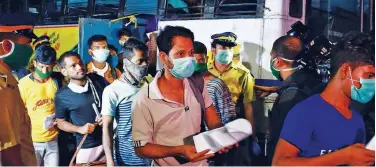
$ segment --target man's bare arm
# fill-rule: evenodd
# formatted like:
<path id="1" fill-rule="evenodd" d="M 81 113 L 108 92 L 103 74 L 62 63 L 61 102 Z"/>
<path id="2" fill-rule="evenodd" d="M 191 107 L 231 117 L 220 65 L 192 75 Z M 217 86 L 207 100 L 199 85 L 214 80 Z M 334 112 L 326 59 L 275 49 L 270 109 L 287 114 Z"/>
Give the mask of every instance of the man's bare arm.
<path id="1" fill-rule="evenodd" d="M 112 154 L 113 152 L 113 117 L 111 116 L 104 115 L 103 117 L 102 115 L 103 123 L 103 146 L 105 153 L 107 161 L 108 166 L 112 166 L 114 165 L 113 160 Z"/>
<path id="2" fill-rule="evenodd" d="M 213 129 L 215 129 L 223 126 L 221 121 L 218 115 L 214 106 L 212 105 L 206 109 L 205 116 L 205 120 L 207 125 L 210 130 Z"/>
<path id="3" fill-rule="evenodd" d="M 352 145 L 343 149 L 327 154 L 315 157 L 310 158 L 306 158 L 298 157 L 300 150 L 296 147 L 285 140 L 281 138 L 278 142 L 275 153 L 273 159 L 272 165 L 275 166 L 328 166 L 345 165 L 368 166 L 373 164 L 375 159 L 374 158 L 374 151 L 366 150 L 362 144 L 358 144 Z"/>
<path id="4" fill-rule="evenodd" d="M 194 162 L 200 161 L 214 156 L 214 154 L 209 154 L 205 155 L 206 153 L 210 151 L 211 150 L 207 150 L 197 153 L 195 147 L 191 145 L 171 146 L 166 146 L 155 144 L 148 143 L 144 146 L 135 148 L 136 153 L 138 156 L 150 159 L 156 159 L 168 157 L 183 156 L 189 160 L 189 161 Z"/>
<path id="5" fill-rule="evenodd" d="M 58 128 L 66 132 L 73 133 L 79 133 L 79 128 L 81 127 L 72 124 L 69 122 L 65 121 L 65 119 L 61 119 L 57 118 L 56 120 L 57 122 Z"/>
<path id="6" fill-rule="evenodd" d="M 79 133 L 84 135 L 85 134 L 90 134 L 94 131 L 95 127 L 95 125 L 90 123 L 85 124 L 87 125 L 82 126 L 78 126 L 74 125 L 69 122 L 65 121 L 65 119 L 58 118 L 56 119 L 58 127 L 58 128 L 66 132 L 73 133 Z"/>

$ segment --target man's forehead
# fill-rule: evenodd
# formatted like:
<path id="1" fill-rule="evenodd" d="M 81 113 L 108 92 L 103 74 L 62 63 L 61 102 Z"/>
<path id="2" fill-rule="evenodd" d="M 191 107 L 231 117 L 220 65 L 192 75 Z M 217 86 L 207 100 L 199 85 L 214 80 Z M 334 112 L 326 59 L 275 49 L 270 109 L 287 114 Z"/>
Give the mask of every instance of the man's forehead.
<path id="1" fill-rule="evenodd" d="M 71 57 L 66 57 L 65 60 L 64 60 L 67 65 L 71 65 L 77 63 L 79 63 L 81 60 L 75 56 L 69 56 Z"/>
<path id="2" fill-rule="evenodd" d="M 174 37 L 172 41 L 172 48 L 175 49 L 182 50 L 186 50 L 190 51 L 194 49 L 193 47 L 193 43 L 191 39 L 190 38 L 178 37 Z"/>
<path id="3" fill-rule="evenodd" d="M 94 45 L 100 46 L 107 45 L 107 42 L 105 41 L 94 41 L 93 44 Z"/>

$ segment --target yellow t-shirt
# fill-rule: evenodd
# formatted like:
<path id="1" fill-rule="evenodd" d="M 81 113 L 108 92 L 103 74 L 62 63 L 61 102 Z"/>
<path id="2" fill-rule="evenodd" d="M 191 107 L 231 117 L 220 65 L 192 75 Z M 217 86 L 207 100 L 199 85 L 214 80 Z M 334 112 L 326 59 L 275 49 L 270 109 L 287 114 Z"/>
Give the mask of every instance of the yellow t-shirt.
<path id="1" fill-rule="evenodd" d="M 229 67 L 225 72 L 221 73 L 215 68 L 214 64 L 214 60 L 210 60 L 207 64 L 208 67 L 208 71 L 215 76 L 224 81 L 231 93 L 232 99 L 233 102 L 236 103 L 240 102 L 244 104 L 249 103 L 255 100 L 255 95 L 254 91 L 255 79 L 247 68 L 242 65 L 232 63 Z M 239 101 L 242 96 L 242 101 Z"/>
<path id="2" fill-rule="evenodd" d="M 31 119 L 32 131 L 32 136 L 33 142 L 48 142 L 53 140 L 57 137 L 58 133 L 57 129 L 54 127 L 47 130 L 43 128 L 45 117 L 55 113 L 55 108 L 54 101 L 55 95 L 58 89 L 53 79 L 51 77 L 46 83 L 40 83 L 33 81 L 30 77 L 31 73 L 20 80 L 18 85 L 20 90 L 21 97 L 25 105 L 29 115 Z"/>
<path id="3" fill-rule="evenodd" d="M 4 150 L 17 145 L 21 145 L 21 156 L 23 163 L 27 166 L 37 166 L 35 153 L 33 145 L 31 138 L 31 134 L 30 119 L 26 112 L 24 104 L 22 102 L 16 80 L 11 73 L 9 69 L 4 64 L 0 59 L 0 93 L 2 97 L 0 100 L 0 129 L 0 152 Z"/>

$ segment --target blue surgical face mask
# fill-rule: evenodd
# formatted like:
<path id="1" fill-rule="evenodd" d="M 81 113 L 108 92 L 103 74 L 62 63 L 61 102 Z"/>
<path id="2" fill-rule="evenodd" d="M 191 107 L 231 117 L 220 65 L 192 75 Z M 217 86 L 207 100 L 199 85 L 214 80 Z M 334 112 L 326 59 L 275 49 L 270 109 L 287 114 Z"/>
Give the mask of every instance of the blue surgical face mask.
<path id="1" fill-rule="evenodd" d="M 352 99 L 359 102 L 364 104 L 367 103 L 374 97 L 375 93 L 375 79 L 366 79 L 360 78 L 360 81 L 354 80 L 353 80 L 350 68 L 350 80 L 352 81 L 351 92 L 351 99 Z M 354 81 L 357 82 L 358 82 L 362 85 L 361 86 L 360 88 L 356 88 L 354 85 Z"/>
<path id="2" fill-rule="evenodd" d="M 194 72 L 196 61 L 194 57 L 186 57 L 184 58 L 172 59 L 173 65 L 174 65 L 172 69 L 170 69 L 170 72 L 175 78 L 182 79 L 190 77 Z"/>
<path id="3" fill-rule="evenodd" d="M 216 57 L 215 57 L 217 62 L 221 64 L 227 65 L 230 64 L 233 58 L 233 52 L 230 50 L 221 50 L 217 52 Z"/>

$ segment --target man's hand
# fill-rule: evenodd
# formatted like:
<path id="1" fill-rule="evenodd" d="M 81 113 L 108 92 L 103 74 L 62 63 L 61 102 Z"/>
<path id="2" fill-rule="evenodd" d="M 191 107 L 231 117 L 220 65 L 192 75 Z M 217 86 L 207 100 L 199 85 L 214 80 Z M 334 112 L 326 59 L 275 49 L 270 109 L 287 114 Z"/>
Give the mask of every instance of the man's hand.
<path id="1" fill-rule="evenodd" d="M 224 148 L 217 152 L 220 154 L 225 153 L 226 153 L 231 149 L 234 147 L 232 146 L 239 147 L 239 144 L 237 143 L 234 145 L 232 145 Z"/>
<path id="2" fill-rule="evenodd" d="M 375 151 L 366 149 L 364 145 L 365 144 L 361 144 L 357 143 L 357 144 L 352 145 L 345 148 L 339 151 L 343 152 L 346 156 L 345 157 L 347 161 L 346 165 L 357 166 L 369 166 L 375 163 Z"/>
<path id="3" fill-rule="evenodd" d="M 268 96 L 272 93 L 278 92 L 276 91 L 280 88 L 279 87 L 275 87 L 274 85 L 273 87 L 259 86 L 255 85 L 254 87 L 256 95 L 259 98 L 264 98 Z"/>
<path id="4" fill-rule="evenodd" d="M 180 153 L 191 162 L 196 162 L 213 157 L 214 155 L 215 154 L 210 154 L 204 155 L 210 151 L 209 149 L 208 149 L 198 153 L 197 154 L 195 146 L 189 145 L 182 145 L 184 146 L 180 146 Z"/>
<path id="5" fill-rule="evenodd" d="M 98 125 L 102 127 L 103 126 L 103 122 L 102 117 L 98 117 L 97 115 L 95 122 L 99 124 Z"/>
<path id="6" fill-rule="evenodd" d="M 86 125 L 79 127 L 78 132 L 83 135 L 87 134 L 91 134 L 94 130 L 95 129 L 95 125 L 90 123 L 87 123 Z"/>

